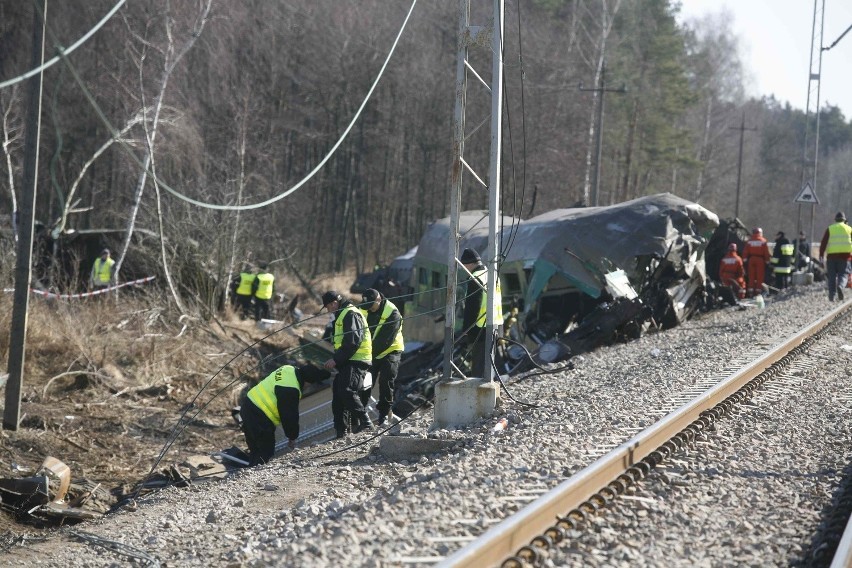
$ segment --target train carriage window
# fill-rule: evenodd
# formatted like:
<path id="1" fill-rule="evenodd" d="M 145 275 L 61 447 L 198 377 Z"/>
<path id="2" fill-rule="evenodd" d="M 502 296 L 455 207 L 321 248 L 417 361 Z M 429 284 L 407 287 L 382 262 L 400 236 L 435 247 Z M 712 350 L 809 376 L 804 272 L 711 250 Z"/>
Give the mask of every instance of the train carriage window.
<path id="1" fill-rule="evenodd" d="M 432 289 L 438 289 L 443 287 L 441 273 L 436 271 L 432 271 Z"/>
<path id="2" fill-rule="evenodd" d="M 417 269 L 418 285 L 418 289 L 417 304 L 422 307 L 429 307 L 428 294 L 424 293 L 429 290 L 429 272 L 425 267 L 420 267 Z"/>
<path id="3" fill-rule="evenodd" d="M 517 295 L 521 293 L 521 287 L 519 275 L 513 272 L 509 272 L 500 276 L 502 292 L 503 295 Z"/>

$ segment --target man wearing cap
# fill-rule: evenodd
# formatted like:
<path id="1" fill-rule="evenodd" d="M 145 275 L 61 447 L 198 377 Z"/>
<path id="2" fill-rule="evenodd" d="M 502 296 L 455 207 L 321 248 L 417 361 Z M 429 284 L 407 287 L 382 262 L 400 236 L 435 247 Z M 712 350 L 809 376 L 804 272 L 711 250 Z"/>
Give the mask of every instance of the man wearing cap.
<path id="1" fill-rule="evenodd" d="M 364 315 L 353 303 L 334 291 L 326 291 L 322 297 L 322 305 L 334 316 L 332 340 L 335 354 L 324 365 L 327 370 L 337 369 L 338 373 L 334 378 L 332 396 L 332 412 L 337 439 L 346 435 L 346 423 L 343 411 L 348 411 L 351 417 L 353 433 L 374 428 L 359 396 L 363 386 L 366 375 L 372 365 L 372 345 L 371 336 Z"/>
<path id="2" fill-rule="evenodd" d="M 240 409 L 243 430 L 251 459 L 251 466 L 268 462 L 273 456 L 275 448 L 275 430 L 280 424 L 288 440 L 288 447 L 293 450 L 299 435 L 299 403 L 305 383 L 318 383 L 330 377 L 329 372 L 309 364 L 298 368 L 291 365 L 284 365 L 269 375 L 248 391 L 246 399 L 242 403 Z"/>
<path id="3" fill-rule="evenodd" d="M 487 301 L 488 273 L 481 261 L 480 255 L 473 249 L 465 248 L 461 256 L 460 261 L 472 276 L 467 282 L 464 310 L 463 325 L 464 342 L 471 347 L 472 367 L 472 377 L 485 378 L 485 353 L 486 335 L 485 330 Z M 495 309 L 495 325 L 500 326 L 503 321 L 500 282 L 498 277 L 495 287 L 495 297 L 493 301 Z"/>
<path id="4" fill-rule="evenodd" d="M 825 261 L 829 300 L 833 301 L 836 293 L 838 300 L 843 301 L 845 296 L 843 290 L 847 285 L 849 276 L 849 262 L 852 257 L 852 228 L 846 222 L 846 215 L 842 212 L 837 212 L 834 223 L 827 228 L 822 238 L 819 251 L 820 261 Z"/>
<path id="5" fill-rule="evenodd" d="M 363 302 L 361 306 L 371 334 L 373 363 L 371 369 L 373 380 L 379 384 L 379 397 L 377 408 L 379 415 L 378 424 L 383 425 L 390 415 L 393 421 L 392 408 L 395 383 L 404 346 L 402 331 L 402 318 L 396 306 L 375 289 L 366 289 L 362 295 Z M 362 403 L 366 404 L 369 400 L 371 389 L 362 391 Z"/>
<path id="6" fill-rule="evenodd" d="M 112 284 L 114 276 L 113 269 L 115 262 L 110 256 L 110 249 L 104 248 L 101 252 L 100 256 L 95 260 L 90 277 L 90 289 L 102 289 L 106 288 Z"/>

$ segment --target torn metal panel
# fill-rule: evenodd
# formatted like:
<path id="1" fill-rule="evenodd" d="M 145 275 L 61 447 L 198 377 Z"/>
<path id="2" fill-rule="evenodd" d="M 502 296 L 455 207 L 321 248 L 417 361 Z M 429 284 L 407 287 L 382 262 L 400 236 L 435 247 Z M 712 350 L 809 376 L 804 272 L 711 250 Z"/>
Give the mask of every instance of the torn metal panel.
<path id="1" fill-rule="evenodd" d="M 48 503 L 50 500 L 48 488 L 49 487 L 48 480 L 46 475 L 28 477 L 16 479 L 10 478 L 0 478 L 0 497 L 4 506 L 8 506 L 14 509 L 26 510 L 36 505 L 42 505 Z"/>

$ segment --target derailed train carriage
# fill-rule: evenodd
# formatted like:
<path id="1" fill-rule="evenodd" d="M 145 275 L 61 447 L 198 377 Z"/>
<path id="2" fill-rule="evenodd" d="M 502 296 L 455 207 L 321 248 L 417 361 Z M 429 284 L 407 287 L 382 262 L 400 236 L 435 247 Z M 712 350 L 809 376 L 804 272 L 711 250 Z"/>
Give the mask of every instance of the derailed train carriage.
<path id="1" fill-rule="evenodd" d="M 554 210 L 526 220 L 503 218 L 501 234 L 503 260 L 499 268 L 507 333 L 516 343 L 505 351 L 509 366 L 526 356 L 522 344 L 544 361 L 551 361 L 624 338 L 638 337 L 647 326 L 671 327 L 690 317 L 703 302 L 706 277 L 703 253 L 719 221 L 716 215 L 703 207 L 670 194 L 658 194 L 611 206 Z M 433 222 L 422 238 L 413 261 L 412 282 L 416 293 L 413 301 L 406 304 L 405 339 L 427 343 L 441 343 L 444 331 L 442 316 L 446 295 L 449 218 Z M 469 211 L 460 215 L 460 250 L 468 246 L 484 254 L 487 240 L 487 212 Z"/>

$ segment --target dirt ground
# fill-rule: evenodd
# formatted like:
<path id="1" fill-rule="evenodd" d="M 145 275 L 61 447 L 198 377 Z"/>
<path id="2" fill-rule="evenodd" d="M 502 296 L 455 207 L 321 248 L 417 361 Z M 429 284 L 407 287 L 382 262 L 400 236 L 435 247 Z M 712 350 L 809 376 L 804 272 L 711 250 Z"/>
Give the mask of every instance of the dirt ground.
<path id="1" fill-rule="evenodd" d="M 314 316 L 321 306 L 306 293 L 300 306 L 305 318 L 297 326 L 283 313 L 286 300 L 277 313 L 285 322 L 262 330 L 251 320 L 242 320 L 229 310 L 212 318 L 189 317 L 169 308 L 167 298 L 154 295 L 123 296 L 116 300 L 71 304 L 36 301 L 31 303 L 19 430 L 0 430 L 0 478 L 20 478 L 35 474 L 47 456 L 53 456 L 70 467 L 72 483 L 69 498 L 83 498 L 83 508 L 103 512 L 137 487 L 150 474 L 172 475 L 170 469 L 190 455 L 205 455 L 234 446 L 245 448 L 244 439 L 230 413 L 244 388 L 286 362 L 310 360 L 311 350 L 299 348 L 300 342 L 313 341 L 327 323 L 328 315 Z M 35 536 L 45 525 L 28 517 L 23 524 L 9 513 L 0 513 L 0 550 L 23 535 Z M 334 288 L 344 294 L 351 279 L 344 275 L 316 289 Z M 0 325 L 9 330 L 10 298 L 2 299 Z M 6 337 L 0 343 L 5 360 L 9 349 Z"/>

